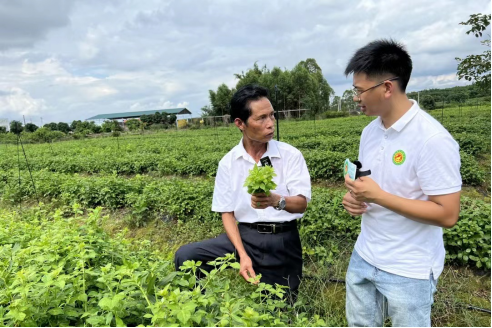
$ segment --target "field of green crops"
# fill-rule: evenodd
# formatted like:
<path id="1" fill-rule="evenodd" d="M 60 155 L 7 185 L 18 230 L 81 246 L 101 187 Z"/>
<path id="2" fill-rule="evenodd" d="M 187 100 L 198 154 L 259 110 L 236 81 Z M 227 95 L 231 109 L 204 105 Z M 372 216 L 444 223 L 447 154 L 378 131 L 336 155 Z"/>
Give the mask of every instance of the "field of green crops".
<path id="1" fill-rule="evenodd" d="M 300 149 L 306 160 L 313 182 L 313 198 L 300 225 L 305 261 L 305 279 L 302 283 L 298 302 L 292 307 L 280 299 L 283 289 L 266 285 L 250 286 L 236 275 L 236 264 L 229 258 L 217 260 L 216 269 L 206 279 L 196 282 L 193 273 L 197 264 L 190 263 L 182 272 L 173 272 L 172 258 L 175 250 L 183 244 L 215 236 L 222 232 L 220 216 L 210 211 L 217 162 L 240 140 L 241 135 L 234 126 L 137 134 L 123 134 L 119 137 L 90 138 L 52 143 L 18 145 L 0 142 L 0 326 L 69 326 L 138 326 L 334 326 L 345 325 L 343 280 L 349 255 L 360 228 L 360 218 L 350 218 L 341 205 L 343 190 L 342 164 L 345 158 L 356 159 L 360 132 L 373 119 L 361 116 L 312 121 L 280 121 L 280 139 Z M 490 314 L 470 309 L 469 305 L 490 310 L 491 225 L 490 191 L 490 167 L 491 133 L 490 108 L 467 108 L 432 112 L 460 143 L 464 187 L 460 219 L 455 227 L 444 231 L 447 265 L 439 285 L 432 317 L 434 325 L 490 326 Z"/>

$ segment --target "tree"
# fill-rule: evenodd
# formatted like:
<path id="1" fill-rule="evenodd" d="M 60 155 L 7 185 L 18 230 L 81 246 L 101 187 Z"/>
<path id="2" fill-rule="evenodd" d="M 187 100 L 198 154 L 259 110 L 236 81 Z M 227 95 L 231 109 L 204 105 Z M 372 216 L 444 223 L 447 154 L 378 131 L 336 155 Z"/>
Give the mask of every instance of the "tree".
<path id="1" fill-rule="evenodd" d="M 239 80 L 236 85 L 236 89 L 238 89 L 243 86 L 245 85 L 252 84 L 259 84 L 260 77 L 261 77 L 265 70 L 266 71 L 267 71 L 266 66 L 263 67 L 263 71 L 258 68 L 257 62 L 255 62 L 252 69 L 249 69 L 246 73 L 242 72 L 239 74 L 234 74 L 235 77 Z"/>
<path id="2" fill-rule="evenodd" d="M 175 114 L 171 114 L 169 117 L 169 123 L 170 125 L 174 125 L 177 119 L 177 116 Z"/>
<path id="3" fill-rule="evenodd" d="M 110 131 L 108 132 L 115 132 L 115 131 L 119 132 L 123 130 L 119 123 L 115 120 L 112 121 L 105 121 L 103 124 L 103 126 L 105 122 L 107 126 L 105 128 L 101 127 L 101 133 L 102 131 L 106 132 L 109 126 Z"/>
<path id="4" fill-rule="evenodd" d="M 43 126 L 51 130 L 52 131 L 57 131 L 58 127 L 57 123 L 51 122 L 52 123 L 48 123 Z"/>
<path id="5" fill-rule="evenodd" d="M 0 126 L 0 134 L 3 134 L 7 132 L 6 127 L 4 126 Z"/>
<path id="6" fill-rule="evenodd" d="M 93 133 L 97 134 L 102 133 L 102 128 L 94 122 L 91 122 L 89 125 L 89 127 L 92 132 Z"/>
<path id="7" fill-rule="evenodd" d="M 39 127 L 32 123 L 27 123 L 25 126 L 25 131 L 28 132 L 32 133 L 35 132 L 38 128 Z"/>
<path id="8" fill-rule="evenodd" d="M 70 127 L 71 131 L 75 131 L 77 130 L 77 126 L 83 122 L 80 120 L 74 120 L 70 125 Z"/>
<path id="9" fill-rule="evenodd" d="M 421 101 L 422 108 L 426 109 L 427 110 L 433 110 L 436 108 L 436 104 L 434 99 L 432 96 L 428 95 L 426 95 Z"/>
<path id="10" fill-rule="evenodd" d="M 37 129 L 32 135 L 32 139 L 39 142 L 51 142 L 54 140 L 62 138 L 62 137 L 66 135 L 62 132 L 60 131 L 53 131 L 46 127 L 44 127 Z"/>
<path id="11" fill-rule="evenodd" d="M 136 131 L 140 129 L 141 129 L 142 122 L 140 120 L 136 119 L 130 119 L 125 122 L 125 124 L 131 132 L 132 131 Z"/>
<path id="12" fill-rule="evenodd" d="M 202 114 L 201 116 L 203 117 L 212 116 L 213 110 L 211 106 L 207 105 L 201 108 Z"/>
<path id="13" fill-rule="evenodd" d="M 339 103 L 340 99 L 340 96 L 335 96 L 333 99 L 332 103 L 330 107 L 330 109 L 335 110 L 339 111 L 338 110 Z"/>
<path id="14" fill-rule="evenodd" d="M 349 112 L 355 110 L 357 106 L 357 103 L 353 101 L 354 95 L 353 90 L 351 89 L 345 90 L 342 96 L 342 109 L 349 111 Z"/>
<path id="15" fill-rule="evenodd" d="M 311 85 L 312 90 L 310 90 L 308 99 L 307 100 L 309 107 L 314 113 L 318 113 L 323 112 L 329 109 L 329 99 L 334 93 L 333 89 L 329 85 L 325 78 L 323 77 L 321 68 L 320 68 L 315 59 L 309 57 L 306 61 L 302 61 L 300 64 L 304 66 L 308 71 L 312 80 Z"/>
<path id="16" fill-rule="evenodd" d="M 161 116 L 160 112 L 155 112 L 155 114 L 151 115 L 152 117 L 153 124 L 161 124 Z"/>
<path id="17" fill-rule="evenodd" d="M 75 126 L 75 128 L 74 132 L 83 134 L 100 133 L 103 131 L 102 127 L 97 125 L 96 125 L 94 121 L 74 121 L 71 126 Z"/>
<path id="18" fill-rule="evenodd" d="M 57 130 L 67 134 L 70 132 L 70 127 L 67 123 L 63 122 L 59 122 L 57 125 Z"/>
<path id="19" fill-rule="evenodd" d="M 486 46 L 488 49 L 481 54 L 477 55 L 470 55 L 463 59 L 456 57 L 456 59 L 459 63 L 457 68 L 458 78 L 473 82 L 475 84 L 483 91 L 490 95 L 491 81 L 491 52 L 490 47 L 491 45 L 490 34 L 488 39 L 481 41 L 482 45 Z M 468 34 L 473 33 L 477 38 L 482 37 L 482 32 L 485 31 L 490 24 L 491 15 L 477 14 L 473 14 L 468 21 L 459 23 L 462 25 L 470 25 L 472 28 L 465 33 Z"/>
<path id="20" fill-rule="evenodd" d="M 209 90 L 209 94 L 211 105 L 213 109 L 213 116 L 222 116 L 230 113 L 229 107 L 230 103 L 234 90 L 229 88 L 226 84 L 222 83 L 218 88 L 216 92 L 212 90 Z"/>
<path id="21" fill-rule="evenodd" d="M 108 133 L 112 131 L 113 123 L 112 121 L 106 120 L 106 122 L 105 120 L 101 126 L 102 132 L 104 132 Z"/>
<path id="22" fill-rule="evenodd" d="M 152 115 L 142 115 L 140 118 L 141 122 L 143 122 L 144 123 L 146 127 L 150 127 L 153 123 L 153 119 Z"/>
<path id="23" fill-rule="evenodd" d="M 313 88 L 312 81 L 308 70 L 301 61 L 298 65 L 296 65 L 292 71 L 293 93 L 296 98 L 297 96 L 297 108 L 301 110 L 301 105 L 307 96 L 309 96 Z"/>
<path id="24" fill-rule="evenodd" d="M 449 100 L 457 103 L 463 103 L 466 99 L 466 94 L 465 96 L 464 92 L 458 92 L 454 93 L 451 93 L 449 97 Z"/>
<path id="25" fill-rule="evenodd" d="M 161 113 L 161 124 L 163 124 L 167 126 L 169 123 L 169 116 L 171 116 L 167 113 Z"/>
<path id="26" fill-rule="evenodd" d="M 21 122 L 19 121 L 14 120 L 10 122 L 10 132 L 15 134 L 18 135 L 23 131 L 23 127 Z"/>
<path id="27" fill-rule="evenodd" d="M 300 62 L 291 70 L 274 67 L 270 70 L 265 66 L 260 68 L 256 62 L 246 73 L 234 74 L 238 81 L 235 88 L 230 89 L 224 84 L 220 85 L 217 91 L 209 90 L 211 105 L 202 107 L 202 116 L 219 116 L 225 114 L 229 114 L 229 108 L 230 100 L 235 90 L 240 88 L 248 84 L 257 84 L 268 89 L 269 93 L 268 97 L 274 107 L 278 107 L 279 110 L 286 110 L 298 108 L 310 108 L 312 113 L 319 113 L 328 110 L 330 106 L 330 98 L 335 94 L 323 75 L 321 69 L 314 58 L 310 58 Z"/>

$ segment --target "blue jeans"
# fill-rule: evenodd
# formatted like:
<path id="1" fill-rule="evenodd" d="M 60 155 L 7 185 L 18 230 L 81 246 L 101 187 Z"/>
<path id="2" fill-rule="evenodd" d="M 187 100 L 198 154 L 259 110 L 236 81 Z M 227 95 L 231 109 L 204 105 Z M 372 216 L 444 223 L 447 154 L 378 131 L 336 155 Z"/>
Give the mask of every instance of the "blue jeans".
<path id="1" fill-rule="evenodd" d="M 354 250 L 352 254 L 346 276 L 346 315 L 349 326 L 366 326 L 373 327 L 382 326 L 387 316 L 391 318 L 392 326 L 405 327 L 430 327 L 431 306 L 433 302 L 433 296 L 436 291 L 437 279 L 435 281 L 431 272 L 428 279 L 417 279 L 400 276 L 383 271 L 373 266 L 367 262 Z"/>

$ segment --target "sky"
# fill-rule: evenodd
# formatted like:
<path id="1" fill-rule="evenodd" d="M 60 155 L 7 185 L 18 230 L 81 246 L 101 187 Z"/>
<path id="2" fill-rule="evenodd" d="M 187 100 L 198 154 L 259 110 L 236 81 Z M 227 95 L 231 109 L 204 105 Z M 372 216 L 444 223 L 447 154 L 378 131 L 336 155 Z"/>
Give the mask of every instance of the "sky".
<path id="1" fill-rule="evenodd" d="M 283 0 L 256 1 L 216 0 L 155 1 L 151 0 L 5 0 L 0 2 L 0 119 L 23 120 L 39 125 L 51 122 L 70 122 L 105 113 L 186 107 L 196 116 L 201 116 L 200 108 L 209 104 L 208 90 L 215 90 L 222 82 L 233 88 L 237 82 L 234 75 L 252 67 L 255 62 L 262 66 L 292 69 L 299 61 L 314 57 L 322 70 L 324 76 L 338 96 L 351 87 L 351 78 L 343 74 L 347 62 L 357 49 L 376 39 L 391 38 L 404 44 L 412 57 L 414 70 L 407 91 L 449 87 L 469 84 L 456 78 L 456 58 L 484 52 L 486 48 L 472 35 L 466 35 L 467 26 L 458 25 L 475 13 L 491 14 L 491 1 L 435 0 L 335 1 Z M 489 26 L 486 38 L 491 38 Z"/>

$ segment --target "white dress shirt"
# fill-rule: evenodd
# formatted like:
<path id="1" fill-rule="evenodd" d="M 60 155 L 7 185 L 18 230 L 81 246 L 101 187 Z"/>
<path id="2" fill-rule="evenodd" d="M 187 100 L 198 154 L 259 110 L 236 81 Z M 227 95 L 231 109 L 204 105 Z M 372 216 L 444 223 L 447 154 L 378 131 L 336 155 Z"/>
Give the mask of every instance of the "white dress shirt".
<path id="1" fill-rule="evenodd" d="M 461 190 L 460 159 L 459 146 L 446 129 L 431 116 L 419 108 L 417 103 L 412 100 L 413 105 L 403 116 L 388 129 L 384 127 L 382 120 L 378 118 L 370 123 L 362 132 L 359 151 L 359 160 L 363 166 L 362 170 L 371 170 L 371 177 L 384 191 L 403 198 L 419 200 L 428 200 L 429 196 L 451 194 Z M 361 232 L 356 243 L 355 248 L 361 257 L 379 269 L 405 277 L 420 279 L 428 279 L 431 272 L 436 280 L 443 270 L 445 254 L 441 227 L 418 222 L 405 217 L 376 204 L 368 204 L 367 212 L 362 215 Z"/>
<path id="2" fill-rule="evenodd" d="M 279 211 L 270 206 L 265 209 L 254 209 L 251 205 L 251 195 L 247 193 L 247 187 L 243 186 L 250 170 L 254 168 L 255 160 L 245 151 L 242 138 L 238 145 L 225 155 L 219 163 L 215 184 L 212 206 L 212 211 L 219 212 L 233 212 L 237 221 L 250 223 L 259 222 L 285 222 L 301 218 L 303 214 L 298 213 L 293 214 L 283 210 Z M 291 145 L 272 140 L 267 143 L 267 150 L 263 157 L 269 156 L 276 175 L 273 179 L 277 186 L 272 192 L 284 196 L 294 196 L 301 195 L 305 196 L 308 202 L 311 198 L 311 185 L 310 178 L 306 163 L 300 151 Z M 261 167 L 261 162 L 256 164 Z"/>

